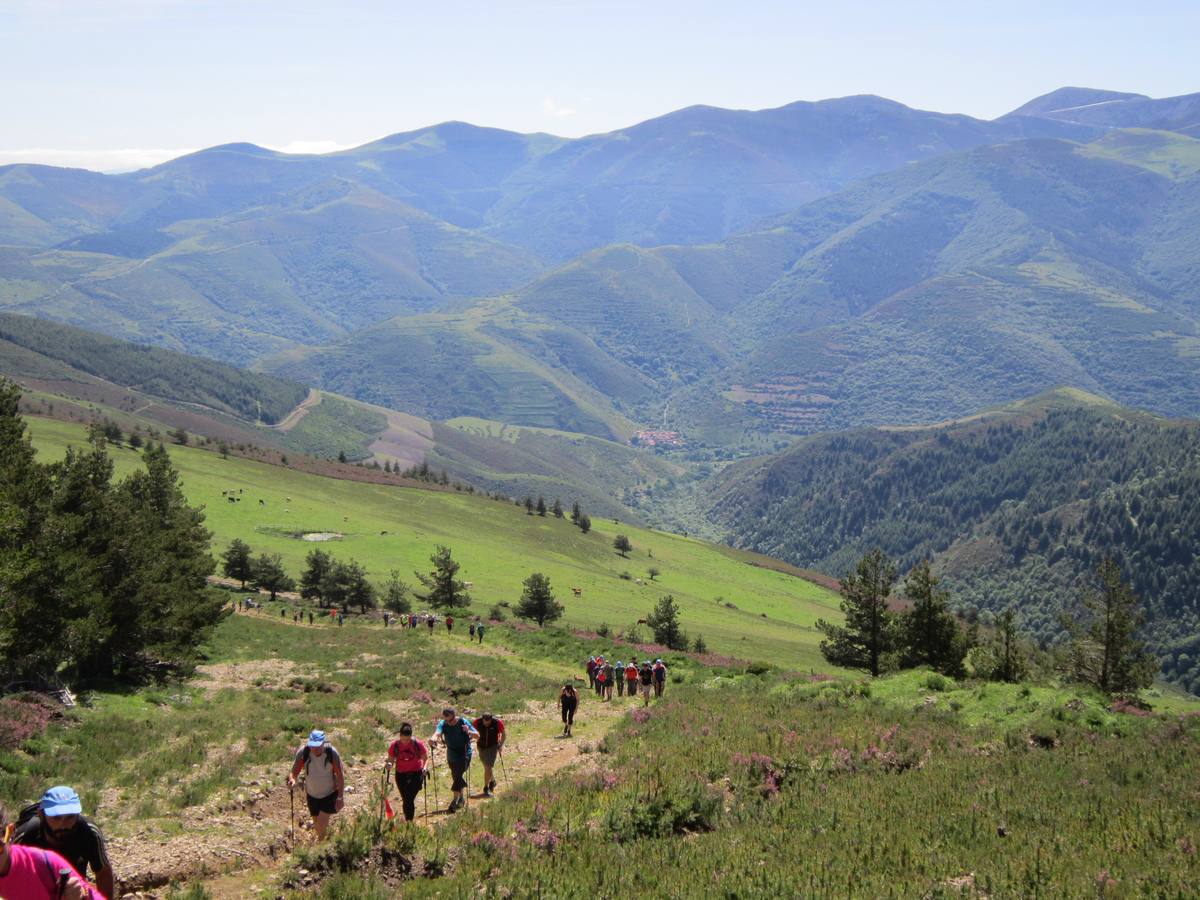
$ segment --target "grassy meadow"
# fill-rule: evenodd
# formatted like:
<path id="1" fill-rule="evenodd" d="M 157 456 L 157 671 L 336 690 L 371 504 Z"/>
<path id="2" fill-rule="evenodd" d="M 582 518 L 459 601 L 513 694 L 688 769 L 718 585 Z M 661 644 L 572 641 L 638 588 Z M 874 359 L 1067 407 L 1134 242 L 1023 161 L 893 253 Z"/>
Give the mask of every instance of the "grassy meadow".
<path id="1" fill-rule="evenodd" d="M 473 612 L 484 615 L 494 603 L 519 600 L 522 581 L 535 570 L 546 573 L 566 611 L 564 622 L 575 627 L 624 629 L 646 615 L 660 596 L 671 592 L 680 604 L 682 625 L 690 635 L 701 634 L 711 652 L 803 669 L 828 669 L 819 655 L 815 620 L 838 614 L 835 594 L 801 578 L 747 564 L 740 555 L 699 540 L 594 518 L 591 533 L 584 535 L 567 520 L 525 515 L 524 508 L 463 493 L 412 489 L 337 480 L 176 445 L 169 448 L 190 502 L 203 505 L 216 553 L 236 537 L 247 541 L 255 552 L 279 553 L 292 574 L 299 576 L 306 553 L 318 546 L 338 557 L 358 559 L 380 585 L 394 568 L 406 582 L 415 583 L 414 571 L 429 571 L 429 556 L 440 543 L 451 547 L 462 568 L 459 576 L 472 582 Z M 27 420 L 41 459 L 59 458 L 69 444 L 83 444 L 85 435 L 81 426 L 32 417 Z M 111 448 L 119 476 L 141 464 L 137 453 L 126 448 Z M 617 533 L 627 534 L 635 548 L 626 559 L 611 546 Z M 321 532 L 340 533 L 342 538 L 321 543 L 302 541 L 301 534 Z M 240 502 L 229 502 L 222 491 L 239 491 Z M 652 565 L 662 572 L 652 583 L 647 572 Z M 582 597 L 575 597 L 570 588 L 581 587 Z M 572 497 L 561 498 L 568 510 Z"/>

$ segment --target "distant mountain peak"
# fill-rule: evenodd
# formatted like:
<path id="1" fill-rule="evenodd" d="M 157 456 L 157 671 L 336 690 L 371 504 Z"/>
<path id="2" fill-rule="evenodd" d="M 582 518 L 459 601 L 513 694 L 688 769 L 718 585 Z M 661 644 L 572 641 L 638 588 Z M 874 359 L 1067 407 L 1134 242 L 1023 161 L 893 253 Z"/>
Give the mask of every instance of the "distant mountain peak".
<path id="1" fill-rule="evenodd" d="M 1145 95 L 1141 94 L 1083 87 L 1066 86 L 1037 97 L 1007 114 L 1007 116 L 1034 115 L 1043 115 L 1096 104 L 1118 101 L 1151 99 Z"/>

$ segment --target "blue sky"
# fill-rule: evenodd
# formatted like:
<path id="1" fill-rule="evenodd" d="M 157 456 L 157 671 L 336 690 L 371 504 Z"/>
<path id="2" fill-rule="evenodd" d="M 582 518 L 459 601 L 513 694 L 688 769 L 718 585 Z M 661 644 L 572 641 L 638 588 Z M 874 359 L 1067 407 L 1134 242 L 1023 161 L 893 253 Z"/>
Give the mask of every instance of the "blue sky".
<path id="1" fill-rule="evenodd" d="M 297 151 L 332 149 L 453 118 L 517 130 L 573 135 L 607 131 L 695 103 L 754 109 L 859 93 L 878 93 L 916 107 L 994 117 L 1041 93 L 1069 83 L 1165 96 L 1200 91 L 1200 2 L 921 2 L 653 2 L 392 2 L 287 0 L 0 0 L 0 162 L 30 161 L 126 169 L 213 144 L 241 140 Z"/>

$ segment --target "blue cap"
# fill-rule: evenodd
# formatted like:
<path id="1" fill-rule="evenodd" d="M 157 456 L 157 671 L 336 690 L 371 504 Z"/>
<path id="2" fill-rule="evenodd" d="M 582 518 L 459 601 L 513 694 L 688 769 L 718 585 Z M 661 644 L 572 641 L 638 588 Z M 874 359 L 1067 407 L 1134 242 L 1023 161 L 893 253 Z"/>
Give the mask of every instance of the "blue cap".
<path id="1" fill-rule="evenodd" d="M 82 813 L 82 808 L 78 795 L 75 790 L 67 786 L 55 786 L 46 791 L 40 800 L 40 807 L 44 815 L 49 816 L 77 815 Z"/>
<path id="2" fill-rule="evenodd" d="M 320 730 L 313 730 L 310 734 L 307 743 L 307 747 L 323 747 L 326 742 L 326 736 L 324 731 Z"/>

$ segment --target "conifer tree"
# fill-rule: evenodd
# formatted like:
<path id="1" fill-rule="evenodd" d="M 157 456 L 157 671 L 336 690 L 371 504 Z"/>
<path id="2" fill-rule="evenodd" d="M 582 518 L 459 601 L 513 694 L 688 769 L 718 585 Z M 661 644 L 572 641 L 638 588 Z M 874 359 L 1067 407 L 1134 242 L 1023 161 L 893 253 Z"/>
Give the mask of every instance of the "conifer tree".
<path id="1" fill-rule="evenodd" d="M 666 595 L 658 601 L 653 611 L 647 616 L 646 620 L 654 635 L 655 642 L 663 645 L 673 650 L 686 650 L 688 646 L 687 638 L 681 629 L 678 616 L 678 607 L 673 595 Z"/>
<path id="2" fill-rule="evenodd" d="M 1015 612 L 1011 607 L 998 616 L 996 623 L 996 631 L 993 643 L 993 653 L 994 663 L 990 675 L 995 680 L 1010 682 L 1019 682 L 1026 675 L 1026 661 L 1024 651 L 1021 645 L 1020 636 L 1016 623 Z"/>
<path id="3" fill-rule="evenodd" d="M 415 576 L 426 589 L 425 594 L 415 594 L 418 598 L 436 608 L 452 609 L 470 606 L 471 599 L 465 588 L 464 582 L 455 578 L 461 566 L 451 558 L 451 550 L 444 546 L 438 546 L 430 559 L 435 569 L 429 574 L 414 572 Z"/>
<path id="4" fill-rule="evenodd" d="M 830 663 L 848 668 L 865 669 L 875 678 L 880 674 L 885 656 L 897 649 L 898 637 L 894 614 L 888 608 L 888 598 L 897 576 L 895 564 L 878 547 L 862 557 L 854 571 L 841 578 L 842 601 L 841 609 L 845 616 L 845 625 L 837 625 L 820 619 L 815 625 L 826 636 L 820 645 L 821 652 Z"/>
<path id="5" fill-rule="evenodd" d="M 1066 619 L 1066 627 L 1072 635 L 1071 660 L 1076 677 L 1094 685 L 1108 694 L 1131 693 L 1149 686 L 1159 669 L 1158 661 L 1144 649 L 1144 643 L 1135 635 L 1146 618 L 1139 600 L 1123 579 L 1119 567 L 1113 559 L 1107 558 L 1098 566 L 1095 585 L 1085 591 L 1082 597 L 1083 617 Z"/>
<path id="6" fill-rule="evenodd" d="M 555 518 L 560 519 L 564 518 L 564 511 L 559 498 L 555 497 L 552 508 L 552 512 Z"/>
<path id="7" fill-rule="evenodd" d="M 536 505 L 536 511 L 539 517 L 545 517 L 547 513 L 547 507 L 543 496 L 539 495 Z"/>
<path id="8" fill-rule="evenodd" d="M 904 582 L 904 594 L 912 605 L 901 617 L 900 624 L 904 664 L 910 666 L 929 666 L 942 673 L 958 677 L 963 674 L 963 661 L 973 642 L 948 608 L 949 594 L 939 586 L 940 580 L 932 571 L 929 560 L 921 560 L 910 571 Z"/>
<path id="9" fill-rule="evenodd" d="M 578 501 L 573 501 L 572 510 L 570 515 L 570 519 L 573 524 L 578 524 L 582 513 L 580 506 Z"/>
<path id="10" fill-rule="evenodd" d="M 627 536 L 623 534 L 619 534 L 614 537 L 613 547 L 623 558 L 627 558 L 627 554 L 632 551 L 633 547 Z"/>
<path id="11" fill-rule="evenodd" d="M 252 575 L 255 587 L 269 591 L 271 600 L 274 601 L 278 592 L 294 590 L 295 585 L 294 580 L 288 576 L 283 566 L 280 554 L 269 554 L 263 553 L 254 562 L 252 566 Z"/>
<path id="12" fill-rule="evenodd" d="M 300 592 L 303 599 L 310 600 L 316 600 L 321 607 L 325 607 L 324 587 L 333 564 L 329 554 L 319 548 L 315 548 L 306 556 L 306 567 L 301 577 L 300 584 Z"/>
<path id="13" fill-rule="evenodd" d="M 242 589 L 245 589 L 246 584 L 253 576 L 250 547 L 240 539 L 234 538 L 221 556 L 223 561 L 222 571 L 226 577 L 238 580 Z"/>
<path id="14" fill-rule="evenodd" d="M 523 581 L 523 592 L 518 604 L 514 611 L 516 616 L 536 622 L 540 627 L 561 617 L 564 607 L 556 602 L 549 579 L 543 573 L 533 573 Z"/>

